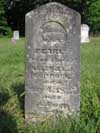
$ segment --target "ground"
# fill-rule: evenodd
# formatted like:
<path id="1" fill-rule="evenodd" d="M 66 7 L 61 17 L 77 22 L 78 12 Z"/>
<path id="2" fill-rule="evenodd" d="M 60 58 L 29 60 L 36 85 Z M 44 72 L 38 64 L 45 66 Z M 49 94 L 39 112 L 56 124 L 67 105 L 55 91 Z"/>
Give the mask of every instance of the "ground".
<path id="1" fill-rule="evenodd" d="M 80 119 L 76 121 L 71 119 L 69 120 L 65 120 L 61 118 L 55 123 L 49 122 L 49 120 L 48 120 L 42 124 L 41 125 L 39 124 L 34 127 L 32 125 L 26 124 L 25 125 L 24 118 L 24 93 L 25 95 L 24 88 L 24 60 L 25 46 L 25 42 L 24 38 L 22 38 L 15 44 L 13 44 L 9 38 L 1 38 L 0 41 L 0 133 L 100 133 L 100 38 L 91 38 L 91 42 L 86 44 L 81 44 L 81 57 L 80 55 L 81 63 L 81 73 L 80 71 L 81 86 L 80 88 L 81 96 Z"/>

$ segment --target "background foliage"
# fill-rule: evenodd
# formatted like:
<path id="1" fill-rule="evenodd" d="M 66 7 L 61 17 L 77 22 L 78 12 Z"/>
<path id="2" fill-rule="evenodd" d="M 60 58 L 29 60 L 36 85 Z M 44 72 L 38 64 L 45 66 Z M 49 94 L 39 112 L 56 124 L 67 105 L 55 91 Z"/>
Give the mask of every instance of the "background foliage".
<path id="1" fill-rule="evenodd" d="M 45 4 L 49 2 L 58 2 L 70 7 L 74 9 L 80 13 L 82 17 L 82 23 L 85 23 L 89 25 L 91 29 L 91 31 L 95 33 L 100 31 L 100 0 L 0 0 L 0 34 L 3 35 L 7 35 L 9 31 L 8 24 L 10 28 L 11 27 L 12 30 L 19 30 L 21 35 L 24 35 L 25 28 L 25 14 L 31 10 L 32 10 L 37 7 L 43 4 Z"/>
<path id="2" fill-rule="evenodd" d="M 4 7 L 5 1 L 4 0 L 0 0 L 0 36 L 7 35 L 11 35 L 11 31 L 10 27 L 9 27 L 7 22 L 7 18 L 5 14 L 5 10 Z"/>

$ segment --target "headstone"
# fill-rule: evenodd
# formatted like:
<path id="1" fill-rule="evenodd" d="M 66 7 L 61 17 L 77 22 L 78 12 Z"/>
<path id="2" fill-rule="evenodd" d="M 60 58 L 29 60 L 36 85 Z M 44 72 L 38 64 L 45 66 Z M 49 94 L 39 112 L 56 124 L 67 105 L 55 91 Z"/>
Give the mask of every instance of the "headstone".
<path id="1" fill-rule="evenodd" d="M 80 108 L 80 94 L 79 90 L 80 64 L 80 23 L 80 15 L 75 11 L 69 8 L 57 3 L 51 3 L 44 5 L 30 12 L 26 15 L 26 63 L 25 86 L 25 117 L 27 121 L 31 121 L 34 122 L 39 119 L 39 120 L 42 119 L 47 116 L 50 115 L 54 114 L 56 112 L 61 112 L 65 115 L 74 113 L 79 112 Z"/>
<path id="2" fill-rule="evenodd" d="M 88 25 L 84 24 L 82 24 L 81 27 L 81 43 L 86 43 L 90 42 L 89 37 L 89 31 L 90 29 Z"/>
<path id="3" fill-rule="evenodd" d="M 19 31 L 14 31 L 13 34 L 13 39 L 18 40 L 19 40 Z"/>

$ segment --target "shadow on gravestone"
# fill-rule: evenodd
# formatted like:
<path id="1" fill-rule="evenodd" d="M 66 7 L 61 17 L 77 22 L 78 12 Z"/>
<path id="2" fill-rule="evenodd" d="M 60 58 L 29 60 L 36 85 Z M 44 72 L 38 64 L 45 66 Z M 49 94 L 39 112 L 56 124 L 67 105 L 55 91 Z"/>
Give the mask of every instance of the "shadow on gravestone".
<path id="1" fill-rule="evenodd" d="M 25 88 L 25 115 L 26 121 L 30 121 L 34 122 L 39 119 L 40 120 L 44 118 L 46 116 L 54 114 L 56 112 L 61 112 L 65 114 L 63 115 L 78 113 L 80 109 L 80 91 L 79 87 L 80 81 L 80 27 L 81 21 L 79 13 L 69 8 L 58 3 L 53 2 L 55 3 L 49 3 L 38 8 L 26 14 L 26 59 Z"/>

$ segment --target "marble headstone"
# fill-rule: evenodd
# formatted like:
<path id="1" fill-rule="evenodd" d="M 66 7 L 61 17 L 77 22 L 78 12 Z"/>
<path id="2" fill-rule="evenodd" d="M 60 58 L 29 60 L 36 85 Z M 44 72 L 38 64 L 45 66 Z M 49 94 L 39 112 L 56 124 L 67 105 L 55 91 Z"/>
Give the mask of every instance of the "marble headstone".
<path id="1" fill-rule="evenodd" d="M 19 40 L 19 31 L 13 31 L 13 39 L 18 40 Z"/>
<path id="2" fill-rule="evenodd" d="M 89 31 L 90 29 L 88 25 L 86 24 L 82 24 L 81 27 L 81 43 L 86 43 L 90 42 L 89 37 Z"/>
<path id="3" fill-rule="evenodd" d="M 42 6 L 26 14 L 26 58 L 25 63 L 26 61 L 25 84 L 25 93 L 26 91 L 25 100 L 25 117 L 27 121 L 31 121 L 33 122 L 37 120 L 37 119 L 41 119 L 56 112 L 61 112 L 65 114 L 65 115 L 74 113 L 79 112 L 80 108 L 80 92 L 79 88 L 80 78 L 80 23 L 81 25 L 80 18 L 80 14 L 73 10 L 60 4 L 56 3 L 49 3 L 47 4 Z"/>

